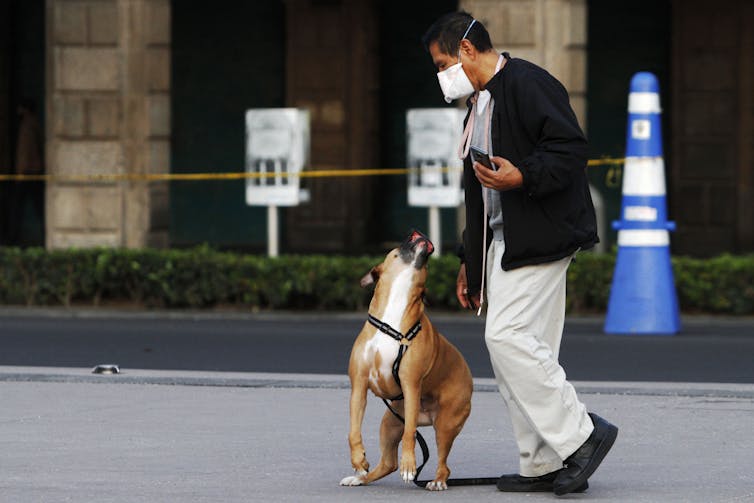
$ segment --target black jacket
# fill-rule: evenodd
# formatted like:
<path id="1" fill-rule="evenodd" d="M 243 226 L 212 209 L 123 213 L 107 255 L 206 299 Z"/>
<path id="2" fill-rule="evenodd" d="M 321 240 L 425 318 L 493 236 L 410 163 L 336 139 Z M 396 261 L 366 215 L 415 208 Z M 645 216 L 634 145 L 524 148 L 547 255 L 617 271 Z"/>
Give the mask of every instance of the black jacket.
<path id="1" fill-rule="evenodd" d="M 499 193 L 502 207 L 505 245 L 501 266 L 505 270 L 562 259 L 580 249 L 590 248 L 598 242 L 595 213 L 586 177 L 587 141 L 570 106 L 567 92 L 560 82 L 543 69 L 531 63 L 503 53 L 507 61 L 503 68 L 485 86 L 494 99 L 491 129 L 493 155 L 506 158 L 519 168 L 523 176 L 523 187 Z M 467 212 L 463 243 L 459 255 L 466 264 L 469 291 L 476 294 L 481 287 L 483 213 L 482 188 L 473 170 L 469 155 L 464 161 L 463 179 Z M 488 242 L 492 233 L 488 231 Z"/>

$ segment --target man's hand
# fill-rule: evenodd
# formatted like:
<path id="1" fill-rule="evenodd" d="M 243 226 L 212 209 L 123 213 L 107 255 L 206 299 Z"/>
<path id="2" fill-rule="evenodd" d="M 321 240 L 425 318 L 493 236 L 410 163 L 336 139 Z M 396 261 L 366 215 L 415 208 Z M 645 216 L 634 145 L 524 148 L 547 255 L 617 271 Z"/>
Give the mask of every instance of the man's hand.
<path id="1" fill-rule="evenodd" d="M 468 290 L 466 271 L 465 264 L 461 264 L 458 274 L 457 279 L 456 292 L 457 298 L 462 307 L 473 310 L 478 308 L 480 300 L 480 297 L 478 293 L 470 296 Z"/>
<path id="2" fill-rule="evenodd" d="M 521 171 L 508 160 L 501 157 L 491 157 L 491 162 L 498 167 L 497 171 L 489 169 L 477 162 L 473 162 L 473 168 L 478 179 L 483 186 L 494 190 L 503 191 L 521 187 L 523 184 L 523 177 Z"/>

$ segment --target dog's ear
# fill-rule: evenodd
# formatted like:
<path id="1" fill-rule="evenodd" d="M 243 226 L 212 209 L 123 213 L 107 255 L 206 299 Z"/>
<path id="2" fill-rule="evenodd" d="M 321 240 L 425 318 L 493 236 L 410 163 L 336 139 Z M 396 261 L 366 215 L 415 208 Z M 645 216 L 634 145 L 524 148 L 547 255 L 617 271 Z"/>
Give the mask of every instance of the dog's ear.
<path id="1" fill-rule="evenodd" d="M 360 283 L 361 288 L 365 288 L 376 283 L 378 281 L 381 270 L 381 266 L 375 266 L 363 277 L 361 278 Z"/>

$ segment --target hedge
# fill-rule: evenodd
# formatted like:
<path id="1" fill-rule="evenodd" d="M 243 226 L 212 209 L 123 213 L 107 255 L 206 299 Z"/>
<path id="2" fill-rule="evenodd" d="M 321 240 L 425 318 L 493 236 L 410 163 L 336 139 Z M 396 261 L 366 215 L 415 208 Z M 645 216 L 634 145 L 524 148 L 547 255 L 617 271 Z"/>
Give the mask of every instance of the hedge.
<path id="1" fill-rule="evenodd" d="M 359 280 L 381 257 L 320 256 L 288 256 L 272 259 L 266 257 L 215 251 L 206 246 L 187 250 L 124 249 L 46 250 L 39 248 L 0 248 L 0 303 L 8 305 L 51 306 L 76 306 L 129 305 L 152 308 L 200 308 L 227 307 L 247 310 L 282 309 L 363 310 L 368 304 L 372 292 L 359 288 Z M 754 314 L 754 256 L 723 256 L 707 259 L 673 257 L 673 265 L 681 308 L 684 312 L 703 313 Z M 570 313 L 601 313 L 606 309 L 615 255 L 582 253 L 568 270 L 568 309 Z M 459 309 L 454 293 L 458 262 L 454 256 L 443 256 L 430 262 L 428 285 L 428 303 L 434 310 Z"/>

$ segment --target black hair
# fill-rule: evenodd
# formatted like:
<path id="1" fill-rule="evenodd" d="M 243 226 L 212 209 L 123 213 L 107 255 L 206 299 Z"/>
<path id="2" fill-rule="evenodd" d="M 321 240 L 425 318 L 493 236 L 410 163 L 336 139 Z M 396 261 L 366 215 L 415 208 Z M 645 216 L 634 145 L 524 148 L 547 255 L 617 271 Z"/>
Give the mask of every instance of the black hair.
<path id="1" fill-rule="evenodd" d="M 445 54 L 452 55 L 457 53 L 462 38 L 474 18 L 470 14 L 464 11 L 447 13 L 441 17 L 430 26 L 422 38 L 423 43 L 427 52 L 432 43 L 437 42 L 440 50 Z M 484 52 L 493 49 L 489 33 L 478 19 L 471 28 L 465 38 L 469 40 L 479 52 Z"/>

